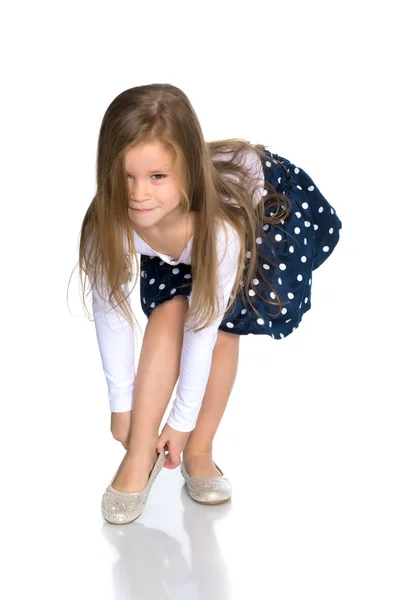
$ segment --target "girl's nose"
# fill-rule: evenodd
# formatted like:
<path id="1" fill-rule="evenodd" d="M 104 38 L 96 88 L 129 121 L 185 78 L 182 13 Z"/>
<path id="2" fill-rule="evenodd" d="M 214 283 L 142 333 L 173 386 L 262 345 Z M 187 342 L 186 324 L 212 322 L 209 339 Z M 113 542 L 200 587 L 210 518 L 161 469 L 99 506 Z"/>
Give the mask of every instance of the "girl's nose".
<path id="1" fill-rule="evenodd" d="M 144 183 L 145 184 L 136 183 L 135 185 L 131 184 L 130 189 L 130 194 L 132 201 L 142 201 L 149 200 L 151 196 L 146 184 Z"/>

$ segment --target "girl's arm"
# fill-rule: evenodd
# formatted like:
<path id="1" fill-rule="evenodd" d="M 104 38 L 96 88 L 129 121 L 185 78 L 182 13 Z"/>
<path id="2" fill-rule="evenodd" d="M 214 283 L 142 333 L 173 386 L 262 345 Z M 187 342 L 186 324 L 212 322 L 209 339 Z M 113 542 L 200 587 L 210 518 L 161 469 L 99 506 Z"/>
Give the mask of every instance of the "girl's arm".
<path id="1" fill-rule="evenodd" d="M 167 422 L 174 429 L 181 431 L 191 431 L 195 428 L 208 380 L 211 368 L 213 350 L 217 339 L 219 326 L 223 319 L 223 314 L 208 327 L 198 333 L 184 331 L 179 381 L 177 391 L 177 395 Z M 217 247 L 219 267 L 217 271 L 217 279 L 219 283 L 219 297 L 220 307 L 226 307 L 233 287 L 238 266 L 238 260 L 240 248 L 240 240 L 234 228 L 227 224 L 228 232 L 228 240 L 226 240 L 223 228 L 219 230 Z M 246 168 L 251 176 L 251 180 L 256 180 L 258 185 L 251 200 L 254 209 L 263 196 L 264 184 L 264 175 L 262 162 L 258 154 L 253 149 L 238 155 L 239 163 Z M 218 157 L 225 161 L 231 158 L 231 154 L 222 154 Z M 189 307 L 191 302 L 194 287 L 189 297 Z M 231 179 L 237 179 L 233 174 L 227 174 Z M 225 197 L 225 201 L 231 202 L 231 198 Z"/>
<path id="2" fill-rule="evenodd" d="M 134 387 L 135 373 L 135 360 L 134 333 L 130 325 L 123 316 L 117 313 L 116 309 L 113 309 L 109 303 L 102 300 L 94 286 L 92 293 L 92 307 L 95 324 L 97 339 L 101 357 L 103 369 L 107 383 L 110 411 L 116 413 L 123 412 L 131 410 Z M 129 291 L 128 282 L 122 286 L 126 295 Z M 107 291 L 101 289 L 103 297 L 107 297 Z M 130 295 L 127 300 L 131 306 Z"/>
<path id="3" fill-rule="evenodd" d="M 192 331 L 184 331 L 180 368 L 180 374 L 176 397 L 167 422 L 174 430 L 188 432 L 195 428 L 210 373 L 214 347 L 217 339 L 219 326 L 225 314 L 221 314 L 211 325 L 196 333 Z M 226 239 L 222 224 L 217 237 L 217 252 L 219 265 L 217 272 L 219 311 L 227 306 L 237 272 L 240 247 L 240 240 L 235 229 L 227 223 L 228 239 Z M 192 291 L 189 297 L 189 305 L 190 307 L 195 284 L 195 281 L 192 286 Z"/>

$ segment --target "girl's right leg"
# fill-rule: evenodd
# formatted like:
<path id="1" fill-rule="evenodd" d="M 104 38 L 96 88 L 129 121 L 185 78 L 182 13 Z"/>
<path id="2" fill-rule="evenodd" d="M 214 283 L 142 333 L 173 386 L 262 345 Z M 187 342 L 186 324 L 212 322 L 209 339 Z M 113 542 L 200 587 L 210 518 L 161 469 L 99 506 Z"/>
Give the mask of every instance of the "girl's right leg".
<path id="1" fill-rule="evenodd" d="M 188 308 L 187 296 L 180 295 L 169 301 L 163 303 L 154 309 L 149 317 L 145 332 L 135 381 L 129 442 L 128 450 L 112 486 L 117 490 L 131 492 L 139 491 L 145 487 L 150 473 L 158 455 L 156 449 L 158 442 L 160 424 L 179 376 L 185 319 Z"/>

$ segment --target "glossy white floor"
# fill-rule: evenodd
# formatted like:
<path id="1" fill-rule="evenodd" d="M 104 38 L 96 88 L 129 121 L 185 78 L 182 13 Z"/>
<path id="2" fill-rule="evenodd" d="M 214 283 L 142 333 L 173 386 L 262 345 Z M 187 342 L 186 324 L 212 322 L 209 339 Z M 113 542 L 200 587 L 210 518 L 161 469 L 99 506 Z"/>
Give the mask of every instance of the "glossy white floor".
<path id="1" fill-rule="evenodd" d="M 241 338 L 239 373 L 216 439 L 214 458 L 234 485 L 232 501 L 220 506 L 197 505 L 188 495 L 179 469 L 162 471 L 154 483 L 144 513 L 133 523 L 120 526 L 107 523 L 101 516 L 101 496 L 126 451 L 110 435 L 106 387 L 97 350 L 94 325 L 65 313 L 54 337 L 66 344 L 62 358 L 55 354 L 40 408 L 31 400 L 19 421 L 17 440 L 4 454 L 3 531 L 10 536 L 5 549 L 10 559 L 2 582 L 9 580 L 14 594 L 2 597 L 23 598 L 37 592 L 41 598 L 115 600 L 129 599 L 238 600 L 253 598 L 328 600 L 364 598 L 398 598 L 399 496 L 397 440 L 398 422 L 389 416 L 394 402 L 374 368 L 375 361 L 362 343 L 362 325 L 354 324 L 354 337 L 343 338 L 343 318 L 349 328 L 352 314 L 346 314 L 344 298 L 333 294 L 337 275 L 333 264 L 314 276 L 314 305 L 297 332 L 282 342 L 258 335 Z M 39 397 L 39 375 L 34 392 Z"/>

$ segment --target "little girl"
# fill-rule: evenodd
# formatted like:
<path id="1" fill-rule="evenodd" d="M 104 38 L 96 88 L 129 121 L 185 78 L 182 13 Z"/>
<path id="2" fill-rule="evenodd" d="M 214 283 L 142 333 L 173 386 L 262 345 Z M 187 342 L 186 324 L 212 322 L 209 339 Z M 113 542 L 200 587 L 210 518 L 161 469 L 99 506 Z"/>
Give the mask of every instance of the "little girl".
<path id="1" fill-rule="evenodd" d="M 240 335 L 267 335 L 279 341 L 294 332 L 311 306 L 312 271 L 321 265 L 337 245 L 342 222 L 306 172 L 264 146 L 233 139 L 206 143 L 191 103 L 181 90 L 165 83 L 135 87 L 119 94 L 107 109 L 100 128 L 97 159 L 97 191 L 85 215 L 81 230 L 79 253 L 80 276 L 84 271 L 92 286 L 92 305 L 98 343 L 108 387 L 112 435 L 123 443 L 127 453 L 102 497 L 102 514 L 107 521 L 120 524 L 134 521 L 142 512 L 154 480 L 162 467 L 175 468 L 180 465 L 191 499 L 213 505 L 231 498 L 231 484 L 212 459 L 212 444 L 236 377 Z M 139 271 L 137 252 L 140 256 L 140 303 L 148 319 L 138 366 L 135 374 L 134 326 L 129 295 L 135 261 L 135 287 Z M 161 435 L 158 430 L 178 378 L 177 395 Z"/>

